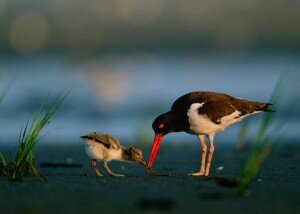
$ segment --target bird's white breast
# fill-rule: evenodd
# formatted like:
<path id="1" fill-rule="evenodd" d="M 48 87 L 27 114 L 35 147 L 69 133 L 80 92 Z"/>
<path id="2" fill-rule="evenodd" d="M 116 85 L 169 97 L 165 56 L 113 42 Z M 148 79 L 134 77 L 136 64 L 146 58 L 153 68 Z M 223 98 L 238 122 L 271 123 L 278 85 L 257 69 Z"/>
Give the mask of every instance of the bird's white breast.
<path id="1" fill-rule="evenodd" d="M 122 152 L 122 150 L 120 149 L 116 150 L 112 149 L 114 150 L 108 150 L 108 156 L 106 160 L 108 161 L 115 160 L 121 160 Z"/>
<path id="2" fill-rule="evenodd" d="M 89 156 L 94 159 L 101 160 L 103 159 L 104 155 L 104 150 L 103 146 L 102 146 L 98 143 L 91 141 L 93 140 L 88 140 L 86 143 L 86 151 Z"/>

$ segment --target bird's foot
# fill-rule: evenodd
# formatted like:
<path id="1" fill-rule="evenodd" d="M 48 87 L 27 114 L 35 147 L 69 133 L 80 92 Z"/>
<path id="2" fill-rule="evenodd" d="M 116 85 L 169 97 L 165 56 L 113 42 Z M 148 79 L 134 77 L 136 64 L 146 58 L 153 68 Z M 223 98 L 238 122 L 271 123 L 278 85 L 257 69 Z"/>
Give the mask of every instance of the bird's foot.
<path id="1" fill-rule="evenodd" d="M 117 177 L 124 177 L 126 175 L 120 174 L 111 174 L 112 176 Z"/>
<path id="2" fill-rule="evenodd" d="M 206 177 L 209 176 L 210 170 L 208 167 L 205 171 L 205 175 Z"/>
<path id="3" fill-rule="evenodd" d="M 197 176 L 204 176 L 205 174 L 205 172 L 199 171 L 201 172 L 191 173 L 188 175 Z"/>
<path id="4" fill-rule="evenodd" d="M 95 172 L 98 177 L 102 177 L 103 176 L 97 169 Z"/>

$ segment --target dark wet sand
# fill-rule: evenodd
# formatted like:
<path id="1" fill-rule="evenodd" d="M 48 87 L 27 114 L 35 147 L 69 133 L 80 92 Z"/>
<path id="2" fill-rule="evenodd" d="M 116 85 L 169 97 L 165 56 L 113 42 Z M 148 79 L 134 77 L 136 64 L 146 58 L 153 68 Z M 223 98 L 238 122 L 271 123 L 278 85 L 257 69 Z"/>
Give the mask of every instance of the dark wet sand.
<path id="1" fill-rule="evenodd" d="M 45 167 L 39 169 L 44 176 L 42 180 L 35 178 L 27 178 L 22 182 L 8 182 L 5 178 L 0 178 L 0 213 L 138 213 L 142 212 L 203 213 L 300 213 L 300 175 L 299 170 L 300 158 L 299 154 L 300 148 L 295 146 L 286 146 L 272 155 L 267 161 L 258 177 L 245 195 L 241 197 L 236 194 L 237 188 L 219 186 L 214 176 L 221 178 L 238 178 L 240 163 L 245 155 L 236 153 L 233 147 L 216 146 L 215 155 L 212 165 L 211 177 L 207 178 L 187 176 L 187 174 L 198 169 L 200 149 L 197 145 L 191 143 L 185 146 L 164 143 L 160 151 L 154 169 L 158 173 L 172 173 L 171 177 L 153 177 L 148 175 L 142 165 L 136 164 L 116 162 L 110 163 L 111 168 L 114 172 L 126 174 L 126 177 L 117 178 L 108 176 L 96 177 L 90 166 L 90 160 L 84 151 L 84 146 L 78 144 L 74 146 L 70 144 L 62 146 L 55 145 L 43 146 L 38 146 L 36 159 L 37 165 L 44 163 L 68 163 L 76 164 L 72 167 L 60 167 L 56 168 Z M 1 147 L 7 158 L 8 148 Z M 215 169 L 220 166 L 225 166 L 221 172 Z M 145 148 L 145 156 L 148 157 L 149 148 Z"/>

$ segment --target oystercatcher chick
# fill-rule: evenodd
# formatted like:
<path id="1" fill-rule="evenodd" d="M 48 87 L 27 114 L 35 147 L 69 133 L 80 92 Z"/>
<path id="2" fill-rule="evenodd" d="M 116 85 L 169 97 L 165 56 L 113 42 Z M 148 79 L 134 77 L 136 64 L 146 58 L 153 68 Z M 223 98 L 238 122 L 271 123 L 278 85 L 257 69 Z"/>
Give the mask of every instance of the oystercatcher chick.
<path id="1" fill-rule="evenodd" d="M 215 134 L 222 131 L 227 127 L 242 120 L 246 117 L 257 113 L 266 112 L 275 112 L 269 109 L 271 103 L 260 102 L 256 102 L 235 98 L 226 94 L 211 92 L 191 92 L 180 97 L 172 105 L 171 110 L 157 117 L 153 122 L 152 127 L 155 133 L 155 136 L 147 166 L 148 172 L 155 175 L 152 171 L 152 166 L 156 157 L 160 144 L 165 135 L 172 132 L 185 132 L 193 135 L 197 135 L 202 149 L 202 155 L 200 165 L 200 172 L 190 174 L 196 176 L 209 175 L 210 167 L 214 151 L 214 140 Z M 206 160 L 207 150 L 207 146 L 205 140 L 205 136 L 207 136 L 209 140 L 208 156 Z"/>
<path id="2" fill-rule="evenodd" d="M 95 171 L 97 176 L 103 176 L 97 168 L 97 161 L 102 159 L 102 165 L 106 172 L 113 176 L 125 176 L 121 174 L 116 174 L 111 171 L 107 164 L 110 161 L 114 160 L 134 162 L 140 163 L 146 166 L 146 163 L 143 158 L 141 149 L 136 148 L 132 147 L 128 148 L 121 146 L 117 138 L 114 137 L 105 133 L 98 132 L 94 132 L 87 135 L 80 137 L 85 141 L 86 145 L 86 151 L 88 155 L 92 158 L 92 166 Z"/>

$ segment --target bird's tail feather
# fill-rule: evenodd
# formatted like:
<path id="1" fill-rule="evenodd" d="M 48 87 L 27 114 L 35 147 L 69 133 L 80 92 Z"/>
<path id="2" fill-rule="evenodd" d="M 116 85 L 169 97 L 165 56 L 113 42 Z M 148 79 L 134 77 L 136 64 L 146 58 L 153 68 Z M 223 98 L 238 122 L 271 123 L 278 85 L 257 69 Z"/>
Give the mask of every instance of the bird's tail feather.
<path id="1" fill-rule="evenodd" d="M 269 103 L 265 103 L 265 105 L 260 109 L 261 111 L 273 113 L 277 111 L 270 109 L 270 107 L 274 104 Z"/>

